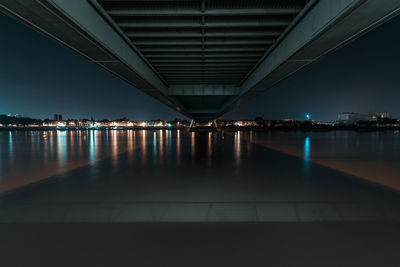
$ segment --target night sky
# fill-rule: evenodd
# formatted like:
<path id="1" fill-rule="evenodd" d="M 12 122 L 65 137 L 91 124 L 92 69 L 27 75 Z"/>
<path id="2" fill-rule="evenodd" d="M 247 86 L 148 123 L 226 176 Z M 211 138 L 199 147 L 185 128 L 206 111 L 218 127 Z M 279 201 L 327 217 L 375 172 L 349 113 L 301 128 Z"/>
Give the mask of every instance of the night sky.
<path id="1" fill-rule="evenodd" d="M 55 113 L 62 113 L 65 118 L 88 118 L 92 115 L 95 119 L 128 117 L 133 120 L 139 120 L 184 118 L 184 116 L 163 105 L 156 100 L 129 85 L 105 70 L 46 37 L 0 13 L 0 25 L 1 29 L 0 42 L 0 114 L 17 113 L 26 116 L 45 119 Z M 338 112 L 345 111 L 363 112 L 388 111 L 395 117 L 400 117 L 400 33 L 400 16 L 315 63 L 303 69 L 277 85 L 224 116 L 229 119 L 252 119 L 258 116 L 268 119 L 279 119 L 286 118 L 303 119 L 305 113 L 310 113 L 313 119 L 326 121 L 336 119 Z"/>

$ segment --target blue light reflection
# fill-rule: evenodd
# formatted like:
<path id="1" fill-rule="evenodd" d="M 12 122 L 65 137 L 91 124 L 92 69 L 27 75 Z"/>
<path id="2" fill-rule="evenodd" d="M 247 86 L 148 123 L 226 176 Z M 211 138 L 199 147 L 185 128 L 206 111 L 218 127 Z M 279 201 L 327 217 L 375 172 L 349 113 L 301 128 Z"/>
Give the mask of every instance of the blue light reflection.
<path id="1" fill-rule="evenodd" d="M 305 163 L 307 163 L 308 164 L 310 156 L 310 138 L 307 136 L 304 141 L 304 159 Z"/>

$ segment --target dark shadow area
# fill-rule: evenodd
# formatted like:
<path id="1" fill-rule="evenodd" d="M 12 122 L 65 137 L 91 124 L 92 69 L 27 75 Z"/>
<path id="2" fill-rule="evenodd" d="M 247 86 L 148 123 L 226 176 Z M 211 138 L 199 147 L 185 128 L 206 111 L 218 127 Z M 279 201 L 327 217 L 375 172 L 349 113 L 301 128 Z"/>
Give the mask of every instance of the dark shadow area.
<path id="1" fill-rule="evenodd" d="M 0 253 L 2 266 L 139 266 L 327 266 L 398 266 L 398 257 L 400 232 L 399 224 L 389 223 L 355 223 L 207 223 L 119 224 L 3 224 L 0 228 Z"/>

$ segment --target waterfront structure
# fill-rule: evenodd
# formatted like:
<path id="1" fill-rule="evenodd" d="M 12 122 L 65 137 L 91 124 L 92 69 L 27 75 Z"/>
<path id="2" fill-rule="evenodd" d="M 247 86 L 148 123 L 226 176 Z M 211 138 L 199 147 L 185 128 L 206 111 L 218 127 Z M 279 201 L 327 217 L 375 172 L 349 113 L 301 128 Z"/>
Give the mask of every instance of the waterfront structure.
<path id="1" fill-rule="evenodd" d="M 375 121 L 385 119 L 389 119 L 390 117 L 389 112 L 374 112 L 367 114 L 358 113 L 354 112 L 343 112 L 338 114 L 338 120 L 336 120 L 340 123 L 355 123 L 359 121 Z"/>
<path id="2" fill-rule="evenodd" d="M 376 113 L 371 113 L 369 114 L 371 118 L 372 117 L 376 117 L 376 119 L 390 119 L 390 115 L 389 112 L 374 112 Z"/>
<path id="3" fill-rule="evenodd" d="M 44 121 L 42 124 L 43 127 L 56 127 L 57 125 L 55 121 Z"/>
<path id="4" fill-rule="evenodd" d="M 365 121 L 369 120 L 370 117 L 368 115 L 354 112 L 343 112 L 338 114 L 338 122 L 343 123 L 354 123 L 360 121 Z"/>
<path id="5" fill-rule="evenodd" d="M 147 122 L 145 121 L 139 121 L 135 123 L 135 126 L 140 127 L 146 127 L 147 126 Z"/>
<path id="6" fill-rule="evenodd" d="M 147 121 L 147 126 L 150 127 L 166 127 L 167 125 L 166 121 L 162 120 L 152 120 L 148 122 Z"/>
<path id="7" fill-rule="evenodd" d="M 305 120 L 303 121 L 290 119 L 274 120 L 265 120 L 259 117 L 253 120 L 215 120 L 214 123 L 218 128 L 255 128 L 259 129 L 276 128 L 292 128 L 297 129 L 301 128 L 314 129 L 346 129 L 369 128 L 373 129 L 398 128 L 400 124 L 400 119 L 383 117 L 389 114 L 379 115 L 383 113 L 377 113 L 363 114 L 351 112 L 339 113 L 339 119 L 335 122 L 319 122 L 311 120 Z M 165 120 L 137 121 L 139 122 L 132 121 L 126 118 L 114 120 L 104 120 L 98 121 L 85 119 L 77 120 L 70 119 L 61 121 L 56 121 L 47 119 L 43 121 L 37 119 L 25 118 L 17 118 L 4 115 L 0 115 L 0 128 L 7 129 L 12 128 L 16 129 L 37 128 L 76 129 L 121 129 L 144 128 L 150 129 L 163 128 L 183 128 L 192 127 L 193 125 L 185 120 L 163 121 Z M 213 127 L 213 122 L 202 123 L 197 122 L 194 126 L 196 128 Z"/>
<path id="8" fill-rule="evenodd" d="M 185 115 L 200 121 L 209 121 L 242 104 L 245 99 L 271 87 L 301 68 L 365 33 L 398 14 L 400 10 L 400 2 L 396 0 L 352 0 L 334 1 L 330 0 L 236 1 L 225 0 L 217 1 L 204 0 L 192 1 L 168 1 L 62 0 L 0 0 L 0 10 L 18 19 L 63 44 L 120 77 L 132 85 Z"/>
<path id="9" fill-rule="evenodd" d="M 77 126 L 85 127 L 89 127 L 92 123 L 90 120 L 86 119 L 82 119 L 78 121 L 78 125 Z"/>

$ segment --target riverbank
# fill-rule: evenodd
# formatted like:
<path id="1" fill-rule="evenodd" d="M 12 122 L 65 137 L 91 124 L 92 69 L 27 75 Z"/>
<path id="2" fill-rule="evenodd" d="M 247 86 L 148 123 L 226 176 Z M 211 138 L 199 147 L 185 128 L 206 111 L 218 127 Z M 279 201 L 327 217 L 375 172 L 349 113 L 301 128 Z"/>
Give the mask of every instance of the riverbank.
<path id="1" fill-rule="evenodd" d="M 291 130 L 300 131 L 330 131 L 343 130 L 366 131 L 400 131 L 400 126 L 369 126 L 347 125 L 337 125 L 333 126 L 325 125 L 313 125 L 311 126 L 268 126 L 254 127 L 256 126 L 248 127 L 235 127 L 231 126 L 225 127 L 218 127 L 218 130 L 229 130 L 236 131 L 240 130 L 249 131 L 268 131 L 272 130 L 283 131 L 293 131 Z M 203 127 L 196 127 L 192 128 L 188 127 L 142 127 L 89 127 L 83 126 L 75 127 L 30 127 L 17 126 L 13 127 L 0 127 L 0 131 L 34 131 L 75 130 L 98 130 L 102 131 L 113 130 L 190 130 L 215 131 L 215 128 L 211 127 L 207 128 Z"/>

